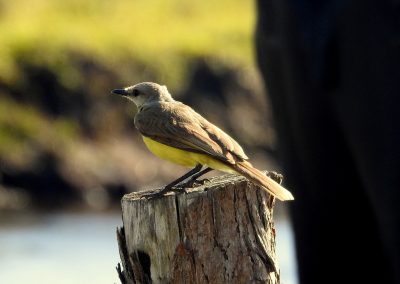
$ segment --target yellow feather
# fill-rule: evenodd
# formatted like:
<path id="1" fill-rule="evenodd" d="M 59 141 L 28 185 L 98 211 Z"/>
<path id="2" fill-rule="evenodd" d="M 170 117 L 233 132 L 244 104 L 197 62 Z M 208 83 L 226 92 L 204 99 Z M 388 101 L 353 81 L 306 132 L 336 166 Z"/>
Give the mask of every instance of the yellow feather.
<path id="1" fill-rule="evenodd" d="M 231 168 L 220 161 L 208 155 L 183 150 L 166 145 L 158 142 L 148 137 L 143 136 L 143 140 L 149 150 L 155 155 L 162 159 L 188 167 L 194 167 L 198 164 L 212 168 L 218 170 L 229 173 L 238 173 Z"/>

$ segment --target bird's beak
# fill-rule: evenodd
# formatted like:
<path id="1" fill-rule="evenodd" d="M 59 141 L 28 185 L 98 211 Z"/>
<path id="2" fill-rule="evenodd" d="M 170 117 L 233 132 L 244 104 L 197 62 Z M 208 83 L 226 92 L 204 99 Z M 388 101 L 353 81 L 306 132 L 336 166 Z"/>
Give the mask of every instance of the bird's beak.
<path id="1" fill-rule="evenodd" d="M 113 94 L 115 94 L 125 96 L 129 94 L 129 92 L 124 89 L 115 89 L 110 92 Z"/>

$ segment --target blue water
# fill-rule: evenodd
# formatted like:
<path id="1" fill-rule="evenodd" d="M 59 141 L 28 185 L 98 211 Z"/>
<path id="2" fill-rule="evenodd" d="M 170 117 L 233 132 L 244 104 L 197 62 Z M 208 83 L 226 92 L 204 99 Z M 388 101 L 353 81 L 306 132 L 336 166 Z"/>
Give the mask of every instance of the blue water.
<path id="1" fill-rule="evenodd" d="M 121 219 L 119 214 L 89 214 L 53 213 L 52 214 L 27 216 L 21 219 L 11 220 L 5 224 L 0 222 L 0 283 L 15 284 L 29 283 L 34 284 L 65 284 L 85 284 L 92 283 L 103 284 L 120 283 L 115 268 L 119 261 L 119 257 L 115 231 L 117 226 L 121 226 Z M 291 226 L 285 218 L 278 218 L 276 222 L 277 242 L 277 250 L 281 273 L 282 284 L 297 284 Z"/>

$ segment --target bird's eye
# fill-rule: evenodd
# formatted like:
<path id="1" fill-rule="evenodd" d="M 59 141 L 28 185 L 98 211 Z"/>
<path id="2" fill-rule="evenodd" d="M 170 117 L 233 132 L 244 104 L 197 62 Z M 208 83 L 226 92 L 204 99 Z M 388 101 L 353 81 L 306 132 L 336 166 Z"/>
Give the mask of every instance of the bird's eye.
<path id="1" fill-rule="evenodd" d="M 135 89 L 133 91 L 133 96 L 136 97 L 140 94 L 139 90 Z"/>

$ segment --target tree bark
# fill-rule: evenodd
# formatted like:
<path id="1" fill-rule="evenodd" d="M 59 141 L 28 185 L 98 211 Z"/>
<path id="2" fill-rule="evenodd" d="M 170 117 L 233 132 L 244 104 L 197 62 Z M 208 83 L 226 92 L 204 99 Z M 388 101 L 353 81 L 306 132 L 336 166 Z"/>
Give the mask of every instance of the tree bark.
<path id="1" fill-rule="evenodd" d="M 185 193 L 169 193 L 161 198 L 149 199 L 145 196 L 149 192 L 137 192 L 125 195 L 122 200 L 123 228 L 116 229 L 123 269 L 118 265 L 117 270 L 123 284 L 140 283 L 279 283 L 279 272 L 275 252 L 275 232 L 272 214 L 273 214 L 274 198 L 241 176 L 227 175 L 213 178 L 203 185 L 193 188 L 187 188 Z M 282 177 L 275 173 L 267 174 L 280 183 Z"/>

